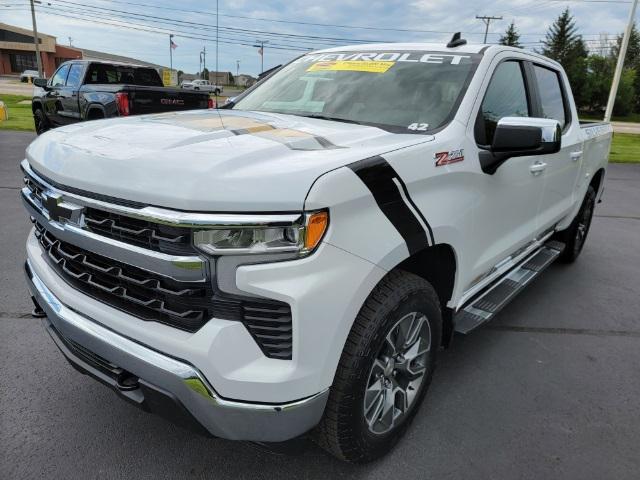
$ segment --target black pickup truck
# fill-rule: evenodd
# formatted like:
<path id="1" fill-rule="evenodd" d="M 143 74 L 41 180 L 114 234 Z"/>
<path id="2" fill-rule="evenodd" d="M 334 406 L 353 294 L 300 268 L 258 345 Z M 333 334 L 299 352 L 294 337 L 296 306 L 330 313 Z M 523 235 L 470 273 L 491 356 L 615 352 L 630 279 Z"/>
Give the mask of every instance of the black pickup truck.
<path id="1" fill-rule="evenodd" d="M 83 60 L 75 60 L 62 63 L 50 79 L 34 79 L 35 86 L 32 107 L 36 131 L 39 134 L 51 128 L 81 121 L 123 116 L 171 111 L 209 108 L 213 106 L 208 93 L 165 87 L 157 71 L 153 68 L 133 65 Z"/>

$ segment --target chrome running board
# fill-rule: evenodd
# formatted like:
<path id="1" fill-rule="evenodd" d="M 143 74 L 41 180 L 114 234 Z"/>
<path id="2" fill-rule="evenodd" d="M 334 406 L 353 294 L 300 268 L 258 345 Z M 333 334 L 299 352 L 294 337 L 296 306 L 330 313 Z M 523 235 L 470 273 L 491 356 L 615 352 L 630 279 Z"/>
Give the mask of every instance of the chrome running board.
<path id="1" fill-rule="evenodd" d="M 520 291 L 541 273 L 561 254 L 565 247 L 563 243 L 556 241 L 549 241 L 524 259 L 489 287 L 472 299 L 462 308 L 456 314 L 454 318 L 455 324 L 455 329 L 457 333 L 467 334 L 484 323 L 490 320 L 516 296 Z"/>

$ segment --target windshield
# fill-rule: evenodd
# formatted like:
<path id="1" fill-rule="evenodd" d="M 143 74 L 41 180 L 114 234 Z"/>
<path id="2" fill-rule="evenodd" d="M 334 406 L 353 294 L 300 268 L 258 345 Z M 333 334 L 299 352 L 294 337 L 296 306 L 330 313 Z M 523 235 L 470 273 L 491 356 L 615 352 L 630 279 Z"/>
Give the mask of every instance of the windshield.
<path id="1" fill-rule="evenodd" d="M 290 114 L 351 122 L 376 126 L 395 132 L 412 133 L 422 133 L 436 130 L 447 124 L 454 115 L 465 89 L 480 59 L 480 55 L 474 54 L 415 51 L 391 52 L 374 52 L 368 51 L 305 55 L 284 67 L 237 101 L 233 109 Z"/>

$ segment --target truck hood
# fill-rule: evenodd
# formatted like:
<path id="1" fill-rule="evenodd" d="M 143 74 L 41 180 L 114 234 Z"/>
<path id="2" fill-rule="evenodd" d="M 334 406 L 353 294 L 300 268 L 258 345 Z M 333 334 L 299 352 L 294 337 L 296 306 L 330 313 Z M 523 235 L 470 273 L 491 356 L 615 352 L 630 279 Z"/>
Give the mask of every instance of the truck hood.
<path id="1" fill-rule="evenodd" d="M 227 110 L 202 110 L 103 120 L 71 125 L 50 131 L 35 140 L 27 149 L 27 159 L 35 170 L 60 184 L 92 192 L 151 205 L 190 211 L 226 212 L 235 211 L 300 211 L 312 183 L 325 172 L 371 156 L 433 140 L 432 136 L 409 134 L 395 134 L 373 127 L 287 115 Z"/>

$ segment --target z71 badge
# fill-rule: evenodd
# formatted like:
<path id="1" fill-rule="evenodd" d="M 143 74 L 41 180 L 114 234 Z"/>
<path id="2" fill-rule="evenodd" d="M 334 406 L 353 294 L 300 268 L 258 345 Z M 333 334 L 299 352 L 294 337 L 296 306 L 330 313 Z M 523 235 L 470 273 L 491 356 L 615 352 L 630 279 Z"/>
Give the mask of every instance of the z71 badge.
<path id="1" fill-rule="evenodd" d="M 464 160 L 464 150 L 462 149 L 448 151 L 435 153 L 434 157 L 435 161 L 435 167 L 461 162 Z"/>

